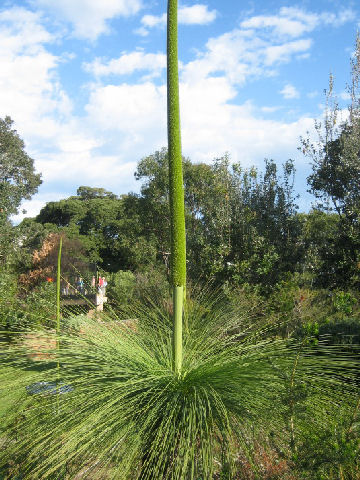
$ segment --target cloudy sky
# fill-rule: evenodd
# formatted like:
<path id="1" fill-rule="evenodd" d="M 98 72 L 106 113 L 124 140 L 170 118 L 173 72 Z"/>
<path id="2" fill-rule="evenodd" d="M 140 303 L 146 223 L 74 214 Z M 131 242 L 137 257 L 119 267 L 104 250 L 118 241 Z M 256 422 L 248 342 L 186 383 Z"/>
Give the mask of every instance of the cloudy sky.
<path id="1" fill-rule="evenodd" d="M 166 0 L 1 0 L 0 5 L 0 117 L 11 115 L 20 136 L 25 140 L 27 152 L 35 159 L 36 170 L 43 174 L 43 183 L 33 200 L 24 204 L 29 216 L 36 215 L 44 203 L 73 195 L 80 185 L 100 186 L 119 194 L 140 189 L 133 176 L 138 160 L 166 145 Z M 313 119 L 321 115 L 329 72 L 335 75 L 335 87 L 341 101 L 346 104 L 345 86 L 349 79 L 349 64 L 360 19 L 360 9 L 355 1 L 339 0 L 293 1 L 183 0 L 179 6 L 179 44 L 181 115 L 183 153 L 195 162 L 212 160 L 228 151 L 232 160 L 246 166 L 262 166 L 264 157 L 275 159 L 280 165 L 288 158 L 296 159 L 298 191 L 302 194 L 301 210 L 310 209 L 311 197 L 306 194 L 306 177 L 310 170 L 309 161 L 297 151 L 300 136 L 313 129 Z"/>

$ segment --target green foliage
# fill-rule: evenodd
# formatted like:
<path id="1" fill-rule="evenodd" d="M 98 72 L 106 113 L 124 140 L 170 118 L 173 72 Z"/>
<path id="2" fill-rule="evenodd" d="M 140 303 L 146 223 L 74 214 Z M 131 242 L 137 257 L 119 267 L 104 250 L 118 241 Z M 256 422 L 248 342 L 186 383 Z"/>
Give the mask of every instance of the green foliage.
<path id="1" fill-rule="evenodd" d="M 163 269 L 157 269 L 153 268 L 145 272 L 140 272 L 134 273 L 130 271 L 121 271 L 110 274 L 106 292 L 108 300 L 108 303 L 105 308 L 111 307 L 112 312 L 117 314 L 129 308 L 132 303 L 140 303 L 147 304 L 150 299 L 155 299 L 160 302 L 169 302 L 170 285 Z"/>
<path id="2" fill-rule="evenodd" d="M 252 315 L 239 297 L 236 310 L 224 299 L 199 297 L 190 301 L 186 310 L 184 341 L 184 361 L 181 378 L 174 375 L 172 368 L 171 321 L 168 311 L 159 305 L 130 309 L 123 317 L 134 322 L 114 322 L 109 318 L 101 323 L 87 319 L 79 328 L 67 328 L 63 333 L 60 352 L 49 349 L 40 367 L 31 362 L 29 345 L 19 342 L 3 353 L 3 366 L 0 370 L 1 400 L 8 405 L 10 399 L 16 399 L 0 434 L 3 444 L 0 463 L 4 477 L 18 470 L 25 479 L 35 478 L 56 479 L 86 475 L 90 478 L 118 479 L 153 478 L 183 479 L 218 478 L 237 479 L 237 458 L 247 458 L 253 472 L 259 472 L 252 450 L 251 438 L 272 439 L 273 444 L 287 456 L 291 455 L 289 417 L 293 418 L 294 440 L 300 453 L 306 425 L 315 432 L 328 424 L 333 411 L 326 406 L 342 404 L 346 412 L 353 404 L 355 360 L 320 342 L 316 348 L 281 340 L 273 336 L 273 328 L 259 327 L 248 319 Z M 25 387 L 42 381 L 52 385 L 53 393 L 27 395 Z M 71 386 L 66 393 L 55 395 L 56 388 Z M 62 365 L 60 380 L 56 360 Z M 346 441 L 341 448 L 353 448 Z M 53 338 L 51 333 L 42 332 L 46 337 Z"/>
<path id="3" fill-rule="evenodd" d="M 350 315 L 353 311 L 353 306 L 357 303 L 357 299 L 349 292 L 339 291 L 334 293 L 333 304 L 336 311 L 340 312 L 344 315 L 346 316 Z"/>
<path id="4" fill-rule="evenodd" d="M 86 186 L 80 186 L 77 190 L 77 196 L 84 200 L 88 200 L 96 198 L 107 198 L 113 200 L 119 198 L 115 194 L 103 188 L 97 188 Z"/>
<path id="5" fill-rule="evenodd" d="M 334 406 L 328 405 L 328 411 L 334 413 L 329 418 L 329 422 L 319 428 L 314 428 L 314 426 L 303 425 L 303 430 L 297 451 L 294 455 L 294 461 L 296 470 L 301 474 L 301 478 L 306 478 L 316 480 L 334 480 L 339 478 L 352 480 L 358 478 L 360 468 L 359 455 L 360 442 L 359 421 L 359 405 L 360 399 L 355 397 L 352 401 L 346 404 L 337 404 Z"/>
<path id="6" fill-rule="evenodd" d="M 200 274 L 203 279 L 214 278 L 218 284 L 246 284 L 259 285 L 266 293 L 287 273 L 302 268 L 301 259 L 304 254 L 306 241 L 314 244 L 313 252 L 320 248 L 321 238 L 301 239 L 302 217 L 296 213 L 296 199 L 293 192 L 294 166 L 291 161 L 286 162 L 281 174 L 273 161 L 266 160 L 263 174 L 253 168 L 247 170 L 238 165 L 230 166 L 230 158 L 226 155 L 222 158 L 215 159 L 211 165 L 191 163 L 190 159 L 182 158 L 185 192 L 185 211 L 187 230 L 187 267 L 189 279 L 198 282 Z M 78 237 L 85 246 L 90 258 L 107 271 L 129 270 L 133 272 L 141 272 L 164 265 L 170 277 L 170 227 L 169 184 L 169 160 L 166 148 L 142 159 L 138 165 L 135 177 L 142 182 L 140 195 L 130 194 L 119 197 L 100 188 L 80 187 L 77 195 L 57 202 L 50 202 L 41 211 L 29 230 L 29 239 L 35 232 L 35 225 L 42 224 L 44 229 L 51 225 L 53 229 L 63 230 L 70 237 Z"/>
<path id="7" fill-rule="evenodd" d="M 19 324 L 24 315 L 17 298 L 17 294 L 18 288 L 16 275 L 2 271 L 0 277 L 0 330 L 12 330 L 15 325 Z"/>
<path id="8" fill-rule="evenodd" d="M 107 295 L 111 300 L 114 305 L 126 305 L 133 299 L 136 283 L 136 279 L 134 274 L 130 271 L 121 271 L 121 270 L 117 272 L 110 275 L 108 282 L 107 291 Z"/>
<path id="9" fill-rule="evenodd" d="M 230 166 L 230 158 L 226 155 L 222 158 L 214 160 L 212 165 L 192 164 L 189 159 L 183 158 L 188 256 L 188 272 L 191 280 L 199 281 L 199 271 L 204 279 L 212 277 L 221 282 L 262 284 L 265 288 L 272 286 L 286 271 L 294 271 L 297 267 L 302 251 L 298 242 L 301 224 L 297 215 L 293 186 L 294 167 L 290 161 L 284 165 L 283 176 L 279 176 L 274 161 L 265 161 L 265 171 L 262 175 L 254 169 L 244 170 L 238 165 Z M 170 241 L 168 225 L 169 221 L 169 195 L 167 153 L 165 149 L 141 160 L 135 177 L 142 181 L 141 196 L 138 200 L 137 211 L 147 237 L 155 234 L 159 252 L 166 262 Z"/>
<path id="10" fill-rule="evenodd" d="M 8 265 L 12 265 L 14 271 L 21 274 L 27 272 L 32 266 L 33 254 L 35 250 L 40 250 L 46 238 L 52 233 L 56 233 L 60 230 L 56 226 L 50 223 L 41 224 L 37 222 L 32 218 L 24 218 L 20 224 L 13 228 L 14 234 L 14 240 L 12 246 L 12 258 L 9 258 Z"/>
<path id="11" fill-rule="evenodd" d="M 54 224 L 66 232 L 67 236 L 79 239 L 85 247 L 91 261 L 96 261 L 106 271 L 115 272 L 119 270 L 134 270 L 143 268 L 156 262 L 157 254 L 157 247 L 154 234 L 147 231 L 141 221 L 146 215 L 144 210 L 140 216 L 141 207 L 137 197 L 131 194 L 120 199 L 110 192 L 103 189 L 86 187 L 79 187 L 77 196 L 55 202 L 50 202 L 44 207 L 36 218 L 36 221 L 45 225 L 49 223 Z"/>
<path id="12" fill-rule="evenodd" d="M 24 143 L 13 127 L 13 121 L 8 115 L 4 119 L 0 119 L 0 203 L 1 207 L 0 216 L 0 226 L 8 219 L 10 215 L 18 213 L 18 209 L 23 199 L 30 199 L 33 194 L 37 192 L 38 186 L 42 183 L 40 174 L 36 174 L 34 168 L 34 161 L 26 153 L 24 149 Z"/>
<path id="13" fill-rule="evenodd" d="M 46 282 L 42 283 L 29 293 L 25 293 L 19 286 L 15 275 L 11 274 L 3 274 L 0 284 L 0 329 L 2 332 L 11 331 L 22 331 L 34 328 L 49 327 L 55 327 L 56 309 L 56 297 L 55 284 Z"/>
<path id="14" fill-rule="evenodd" d="M 360 284 L 359 268 L 360 230 L 358 221 L 360 210 L 360 197 L 359 193 L 360 171 L 359 153 L 360 149 L 360 36 L 356 41 L 354 57 L 352 61 L 352 74 L 351 83 L 348 89 L 351 101 L 348 107 L 349 115 L 345 121 L 341 121 L 337 100 L 334 94 L 333 79 L 330 75 L 329 87 L 326 93 L 326 106 L 323 123 L 315 122 L 315 126 L 319 135 L 317 143 L 313 144 L 309 138 L 302 140 L 302 150 L 312 161 L 313 172 L 308 178 L 309 190 L 316 196 L 318 209 L 329 212 L 335 212 L 338 217 L 337 228 L 332 233 L 333 239 L 330 252 L 326 252 L 325 260 L 328 272 L 332 264 L 332 274 L 328 275 L 326 286 L 332 286 L 331 282 L 338 287 L 356 287 Z"/>
<path id="15" fill-rule="evenodd" d="M 46 327 L 51 328 L 55 328 L 56 324 L 56 282 L 43 282 L 36 288 L 26 296 L 26 300 L 24 303 L 26 306 L 25 310 L 26 312 L 26 324 L 22 324 L 22 328 L 41 328 Z"/>

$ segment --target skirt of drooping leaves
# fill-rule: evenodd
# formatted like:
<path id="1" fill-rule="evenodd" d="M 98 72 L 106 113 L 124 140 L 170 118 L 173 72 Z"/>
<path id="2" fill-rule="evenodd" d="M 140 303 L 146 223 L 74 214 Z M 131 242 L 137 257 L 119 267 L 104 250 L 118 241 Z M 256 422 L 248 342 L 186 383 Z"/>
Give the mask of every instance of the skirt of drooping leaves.
<path id="1" fill-rule="evenodd" d="M 172 343 L 171 312 L 155 304 L 130 308 L 126 319 L 103 318 L 102 322 L 82 316 L 64 326 L 60 339 L 51 332 L 37 332 L 38 343 L 35 358 L 33 343 L 26 341 L 27 336 L 10 344 L 1 352 L 0 387 L 1 403 L 6 406 L 0 433 L 0 471 L 4 478 L 39 479 L 187 479 L 240 478 L 239 458 L 244 459 L 255 473 L 259 467 L 254 456 L 253 438 L 278 438 L 279 448 L 292 450 L 295 442 L 301 442 L 302 426 L 311 424 L 316 429 L 321 429 L 340 407 L 351 409 L 357 390 L 358 362 L 344 351 L 321 340 L 316 345 L 307 338 L 297 342 L 276 337 L 276 326 L 257 323 L 247 308 L 230 306 L 220 297 L 199 296 L 187 302 L 184 323 L 183 369 L 180 377 L 174 375 L 172 367 Z"/>

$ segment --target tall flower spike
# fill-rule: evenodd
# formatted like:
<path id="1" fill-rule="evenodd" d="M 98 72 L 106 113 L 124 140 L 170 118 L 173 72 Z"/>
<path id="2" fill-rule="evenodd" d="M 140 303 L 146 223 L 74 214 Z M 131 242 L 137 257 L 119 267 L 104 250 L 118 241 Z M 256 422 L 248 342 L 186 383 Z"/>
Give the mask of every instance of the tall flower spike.
<path id="1" fill-rule="evenodd" d="M 182 320 L 184 291 L 186 283 L 186 249 L 184 203 L 184 196 L 181 149 L 180 120 L 179 95 L 178 66 L 177 23 L 177 0 L 168 0 L 167 33 L 167 99 L 168 133 L 169 176 L 170 194 L 171 243 L 171 281 L 173 289 L 174 313 L 173 338 L 174 371 L 180 374 L 182 363 Z"/>

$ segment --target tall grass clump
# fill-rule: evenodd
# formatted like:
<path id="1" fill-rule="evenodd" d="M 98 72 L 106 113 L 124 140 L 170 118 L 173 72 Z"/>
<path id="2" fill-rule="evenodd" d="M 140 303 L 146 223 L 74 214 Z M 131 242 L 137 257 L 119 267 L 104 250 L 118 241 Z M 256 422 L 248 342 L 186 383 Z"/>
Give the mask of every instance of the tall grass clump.
<path id="1" fill-rule="evenodd" d="M 273 326 L 259 325 L 252 321 L 250 312 L 240 304 L 236 310 L 220 298 L 200 298 L 188 302 L 185 317 L 182 375 L 173 371 L 172 313 L 158 305 L 134 307 L 123 321 L 113 321 L 109 318 L 100 322 L 83 317 L 77 325 L 69 323 L 60 336 L 61 350 L 51 349 L 40 364 L 30 359 L 27 345 L 19 342 L 2 352 L 2 367 L 0 371 L 1 400 L 10 406 L 1 427 L 0 471 L 5 479 L 16 478 L 17 473 L 24 479 L 73 479 L 77 478 L 102 479 L 237 479 L 241 470 L 240 459 L 245 459 L 254 475 L 260 468 L 255 459 L 254 440 L 271 438 L 277 448 L 290 458 L 295 458 L 305 441 L 304 425 L 312 425 L 314 433 L 328 424 L 335 411 L 351 407 L 356 398 L 356 361 L 339 350 L 320 341 L 316 348 L 304 342 L 298 344 L 275 337 Z M 58 361 L 62 371 L 59 376 Z"/>

